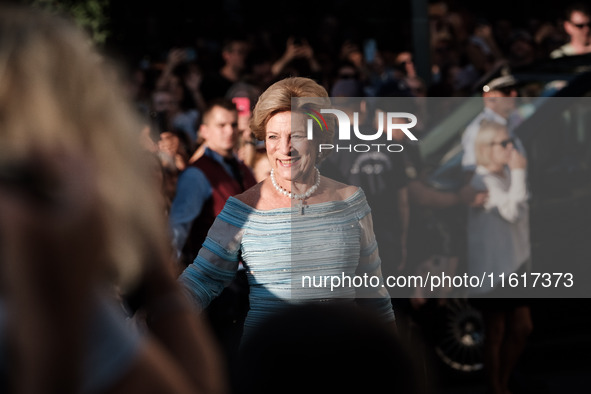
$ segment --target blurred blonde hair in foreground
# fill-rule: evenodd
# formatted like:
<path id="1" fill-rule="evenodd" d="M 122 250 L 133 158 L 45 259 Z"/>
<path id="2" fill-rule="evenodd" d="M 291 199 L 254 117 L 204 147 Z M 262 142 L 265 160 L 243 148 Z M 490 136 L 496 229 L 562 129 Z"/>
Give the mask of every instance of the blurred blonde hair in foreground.
<path id="1" fill-rule="evenodd" d="M 124 288 L 133 285 L 142 270 L 143 262 L 164 256 L 166 252 L 166 225 L 158 203 L 158 190 L 154 182 L 147 156 L 138 143 L 141 126 L 139 116 L 125 96 L 117 65 L 99 53 L 85 34 L 67 20 L 29 9 L 4 5 L 0 7 L 0 167 L 33 162 L 39 154 L 52 157 L 70 153 L 85 158 L 96 174 L 98 195 L 96 200 L 106 226 L 103 255 L 100 260 L 105 262 L 105 274 Z"/>

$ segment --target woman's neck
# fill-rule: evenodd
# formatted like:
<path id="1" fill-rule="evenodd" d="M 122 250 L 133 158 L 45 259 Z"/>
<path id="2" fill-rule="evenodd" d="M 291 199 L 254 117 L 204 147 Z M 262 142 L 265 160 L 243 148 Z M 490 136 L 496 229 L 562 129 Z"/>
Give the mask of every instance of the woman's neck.
<path id="1" fill-rule="evenodd" d="M 305 192 L 316 183 L 316 170 L 314 170 L 298 179 L 292 181 L 290 185 L 288 185 L 291 189 L 292 193 L 300 194 Z"/>
<path id="2" fill-rule="evenodd" d="M 296 179 L 293 179 L 290 181 L 283 179 L 277 179 L 277 175 L 274 176 L 277 184 L 282 188 L 291 193 L 298 194 L 304 194 L 311 188 L 315 185 L 318 179 L 319 175 L 314 166 L 314 169 L 308 173 Z"/>

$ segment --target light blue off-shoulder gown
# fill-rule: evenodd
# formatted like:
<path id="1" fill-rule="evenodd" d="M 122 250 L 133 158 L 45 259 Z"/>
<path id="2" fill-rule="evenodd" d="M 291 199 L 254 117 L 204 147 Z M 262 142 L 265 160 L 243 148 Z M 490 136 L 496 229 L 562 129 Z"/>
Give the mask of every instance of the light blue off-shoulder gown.
<path id="1" fill-rule="evenodd" d="M 373 231 L 371 211 L 361 188 L 345 200 L 308 205 L 302 215 L 298 207 L 267 210 L 258 210 L 231 196 L 210 229 L 202 248 L 193 263 L 184 271 L 179 279 L 198 308 L 204 309 L 230 283 L 238 269 L 241 261 L 246 270 L 250 289 L 250 309 L 245 322 L 245 336 L 269 315 L 288 304 L 337 300 L 351 302 L 355 299 L 371 306 L 386 321 L 394 321 L 394 316 L 390 296 L 383 285 L 378 248 Z M 335 286 L 339 279 L 341 286 Z"/>

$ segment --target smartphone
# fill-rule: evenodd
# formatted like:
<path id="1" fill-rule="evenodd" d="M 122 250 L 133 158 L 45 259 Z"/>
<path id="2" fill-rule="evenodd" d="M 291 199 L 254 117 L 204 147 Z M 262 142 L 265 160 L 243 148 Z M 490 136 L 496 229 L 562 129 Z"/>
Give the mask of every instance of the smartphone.
<path id="1" fill-rule="evenodd" d="M 367 63 L 371 63 L 375 60 L 377 49 L 377 44 L 375 39 L 369 39 L 364 42 L 364 54 L 365 60 Z"/>
<path id="2" fill-rule="evenodd" d="M 236 106 L 238 113 L 239 116 L 250 116 L 251 112 L 250 107 L 250 99 L 247 97 L 233 97 L 232 100 Z"/>

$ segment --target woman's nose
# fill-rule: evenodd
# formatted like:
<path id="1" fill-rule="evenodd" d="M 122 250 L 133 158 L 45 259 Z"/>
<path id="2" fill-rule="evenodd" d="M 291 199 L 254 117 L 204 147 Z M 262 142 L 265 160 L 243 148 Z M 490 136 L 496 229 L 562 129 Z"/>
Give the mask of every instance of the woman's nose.
<path id="1" fill-rule="evenodd" d="M 290 155 L 291 149 L 291 139 L 288 135 L 288 137 L 281 138 L 280 145 L 280 152 L 286 155 Z"/>

